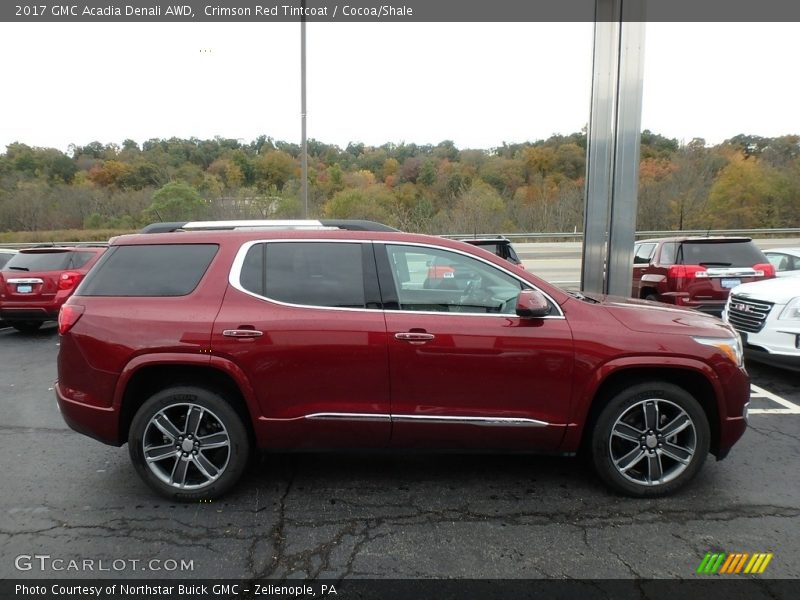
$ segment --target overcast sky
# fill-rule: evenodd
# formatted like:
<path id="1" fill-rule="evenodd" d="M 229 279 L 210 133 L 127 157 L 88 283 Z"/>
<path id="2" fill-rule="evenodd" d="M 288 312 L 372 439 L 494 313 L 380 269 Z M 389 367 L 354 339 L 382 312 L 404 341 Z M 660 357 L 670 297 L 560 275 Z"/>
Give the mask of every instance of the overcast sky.
<path id="1" fill-rule="evenodd" d="M 223 136 L 249 141 L 263 134 L 282 140 L 300 142 L 300 25 L 295 23 L 13 23 L 0 23 L 0 53 L 4 57 L 0 101 L 0 152 L 12 141 L 64 150 L 71 144 L 118 143 L 129 137 L 139 143 L 151 138 Z M 391 142 L 437 143 L 448 138 L 461 148 L 485 148 L 579 131 L 589 120 L 593 23 L 375 23 L 371 24 L 309 23 L 307 27 L 308 57 L 308 136 L 344 147 L 351 141 L 375 145 Z M 800 79 L 796 75 L 800 23 L 649 24 L 646 28 L 643 128 L 687 142 L 699 136 L 714 144 L 739 133 L 773 136 L 800 132 Z"/>

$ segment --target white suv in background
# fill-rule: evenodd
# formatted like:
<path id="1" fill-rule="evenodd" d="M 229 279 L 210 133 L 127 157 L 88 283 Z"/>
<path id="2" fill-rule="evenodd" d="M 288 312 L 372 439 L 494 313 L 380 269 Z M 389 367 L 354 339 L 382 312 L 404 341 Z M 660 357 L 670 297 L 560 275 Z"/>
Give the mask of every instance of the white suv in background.
<path id="1" fill-rule="evenodd" d="M 755 361 L 794 370 L 800 370 L 800 277 L 787 277 L 742 284 L 732 290 L 722 316 L 725 321 L 729 323 L 740 333 L 747 357 Z"/>

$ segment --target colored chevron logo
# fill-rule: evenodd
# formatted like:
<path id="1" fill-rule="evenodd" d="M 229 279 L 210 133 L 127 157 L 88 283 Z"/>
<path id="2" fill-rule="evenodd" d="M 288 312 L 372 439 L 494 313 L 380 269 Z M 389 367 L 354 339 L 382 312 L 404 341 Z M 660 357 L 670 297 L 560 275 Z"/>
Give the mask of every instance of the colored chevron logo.
<path id="1" fill-rule="evenodd" d="M 767 566 L 773 557 L 773 553 L 715 553 L 707 552 L 697 569 L 695 573 L 702 574 L 763 574 Z"/>

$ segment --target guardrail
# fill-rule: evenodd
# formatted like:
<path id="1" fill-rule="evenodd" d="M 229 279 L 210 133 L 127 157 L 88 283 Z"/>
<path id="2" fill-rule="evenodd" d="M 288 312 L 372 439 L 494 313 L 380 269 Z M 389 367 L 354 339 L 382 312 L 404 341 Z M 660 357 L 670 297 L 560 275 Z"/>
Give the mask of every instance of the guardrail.
<path id="1" fill-rule="evenodd" d="M 655 238 L 681 236 L 742 236 L 756 238 L 785 236 L 794 237 L 800 237 L 800 228 L 783 228 L 779 229 L 716 229 L 669 231 L 635 231 L 635 239 Z M 583 239 L 583 232 L 537 232 L 533 233 L 467 234 L 445 234 L 441 237 L 456 239 L 495 236 L 502 236 L 511 240 L 571 240 L 578 241 Z"/>
<path id="2" fill-rule="evenodd" d="M 755 238 L 765 238 L 781 236 L 800 237 L 800 228 L 781 228 L 777 229 L 719 229 L 668 231 L 635 231 L 635 239 L 669 237 L 685 235 L 694 236 L 743 236 Z M 583 232 L 529 232 L 527 233 L 508 233 L 444 234 L 440 237 L 455 239 L 482 237 L 493 237 L 500 236 L 516 241 L 533 240 L 580 241 L 583 237 Z M 105 246 L 106 242 L 71 241 L 67 242 L 0 243 L 0 247 L 16 249 L 38 247 L 65 246 Z"/>

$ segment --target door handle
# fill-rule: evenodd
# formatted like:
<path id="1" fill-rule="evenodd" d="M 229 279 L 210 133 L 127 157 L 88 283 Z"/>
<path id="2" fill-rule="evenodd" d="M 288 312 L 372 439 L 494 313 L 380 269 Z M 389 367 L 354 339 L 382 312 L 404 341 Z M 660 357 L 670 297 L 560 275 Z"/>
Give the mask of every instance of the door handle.
<path id="1" fill-rule="evenodd" d="M 263 332 L 258 330 L 250 329 L 231 329 L 222 331 L 223 336 L 238 338 L 254 338 L 262 336 Z"/>
<path id="2" fill-rule="evenodd" d="M 418 345 L 419 344 L 423 344 L 434 339 L 435 335 L 429 333 L 415 332 L 400 332 L 395 334 L 395 339 L 402 341 L 406 341 L 412 344 Z"/>

